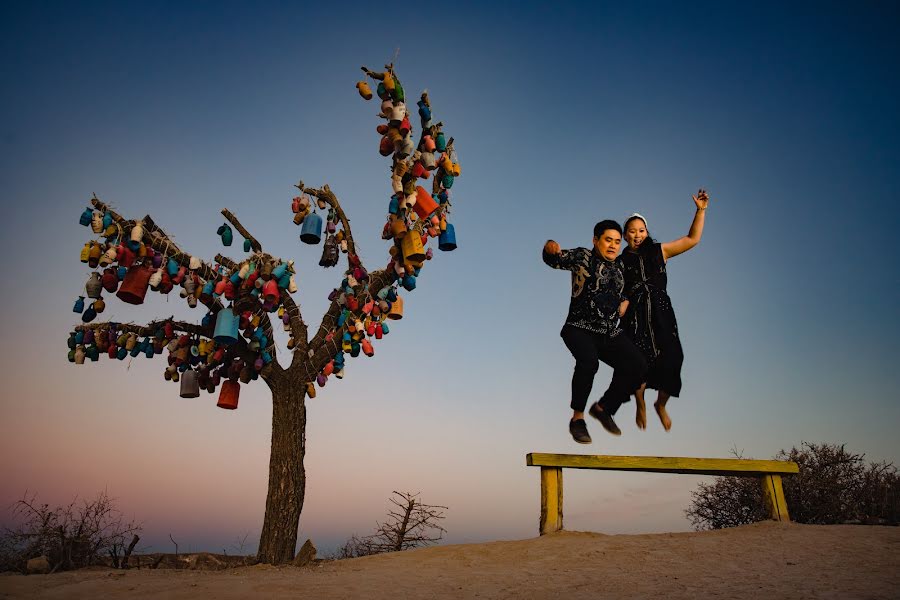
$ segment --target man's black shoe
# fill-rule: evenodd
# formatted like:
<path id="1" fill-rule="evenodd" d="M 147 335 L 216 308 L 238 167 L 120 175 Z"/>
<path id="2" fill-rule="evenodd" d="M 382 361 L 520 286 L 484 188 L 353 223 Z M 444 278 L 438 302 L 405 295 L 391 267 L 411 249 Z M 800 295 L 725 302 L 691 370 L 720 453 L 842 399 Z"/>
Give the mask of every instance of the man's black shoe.
<path id="1" fill-rule="evenodd" d="M 584 419 L 578 419 L 574 420 L 570 420 L 569 427 L 570 434 L 577 443 L 586 444 L 590 444 L 592 440 L 588 432 Z"/>
<path id="2" fill-rule="evenodd" d="M 621 431 L 618 427 L 610 414 L 600 407 L 598 403 L 594 403 L 590 408 L 589 413 L 591 416 L 599 420 L 604 429 L 610 433 L 617 436 L 621 435 Z"/>

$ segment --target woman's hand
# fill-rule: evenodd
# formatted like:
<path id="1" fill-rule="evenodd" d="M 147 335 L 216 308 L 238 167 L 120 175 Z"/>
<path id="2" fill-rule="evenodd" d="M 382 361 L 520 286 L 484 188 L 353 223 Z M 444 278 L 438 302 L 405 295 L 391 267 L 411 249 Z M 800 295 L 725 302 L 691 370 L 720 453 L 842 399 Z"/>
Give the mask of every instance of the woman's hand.
<path id="1" fill-rule="evenodd" d="M 696 195 L 692 195 L 693 200 L 698 210 L 704 210 L 708 207 L 709 199 L 708 193 L 704 190 L 700 189 Z"/>
<path id="2" fill-rule="evenodd" d="M 619 316 L 620 318 L 624 317 L 624 316 L 627 311 L 629 304 L 629 300 L 625 300 L 620 303 L 619 308 Z"/>
<path id="3" fill-rule="evenodd" d="M 544 247 L 544 251 L 548 254 L 555 255 L 560 253 L 560 247 L 558 243 L 552 240 L 548 240 Z"/>

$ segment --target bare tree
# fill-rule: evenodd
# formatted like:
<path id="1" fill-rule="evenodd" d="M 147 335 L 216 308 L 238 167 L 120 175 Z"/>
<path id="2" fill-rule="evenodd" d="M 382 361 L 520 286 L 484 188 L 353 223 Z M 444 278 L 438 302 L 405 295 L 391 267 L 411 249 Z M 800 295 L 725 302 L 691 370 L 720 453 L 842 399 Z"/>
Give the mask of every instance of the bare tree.
<path id="1" fill-rule="evenodd" d="M 872 523 L 897 523 L 900 516 L 900 477 L 892 463 L 866 463 L 863 454 L 855 454 L 846 450 L 844 445 L 824 443 L 820 444 L 803 442 L 800 449 L 794 447 L 789 451 L 782 450 L 774 457 L 779 460 L 791 460 L 799 465 L 799 474 L 783 478 L 785 498 L 792 520 L 799 523 L 834 524 L 851 522 Z M 695 529 L 716 529 L 741 525 L 764 520 L 769 517 L 763 505 L 761 490 L 756 478 L 734 477 L 718 477 L 711 483 L 701 483 L 692 494 L 692 504 L 685 512 Z"/>
<path id="2" fill-rule="evenodd" d="M 362 537 L 352 536 L 337 552 L 337 558 L 348 558 L 417 548 L 437 543 L 447 531 L 438 523 L 445 518 L 444 511 L 449 509 L 444 506 L 422 504 L 418 493 L 392 491 L 394 495 L 388 499 L 394 506 L 389 509 L 387 521 L 377 523 L 376 532 L 369 536 Z"/>
<path id="3" fill-rule="evenodd" d="M 109 556 L 113 567 L 127 569 L 127 562 L 139 539 L 140 524 L 127 520 L 104 490 L 93 500 L 84 500 L 79 503 L 77 498 L 67 505 L 51 508 L 49 504 L 37 502 L 36 495 L 26 495 L 12 506 L 13 518 L 19 521 L 18 525 L 4 530 L 0 545 L 4 570 L 23 570 L 28 559 L 47 555 L 52 571 L 73 569 L 93 565 L 103 556 Z"/>
<path id="4" fill-rule="evenodd" d="M 74 307 L 84 321 L 69 335 L 69 360 L 77 364 L 98 360 L 101 354 L 120 360 L 169 352 L 165 379 L 180 383 L 182 397 L 196 397 L 202 388 L 213 394 L 220 385 L 219 407 L 236 409 L 240 385 L 262 378 L 271 390 L 273 410 L 267 499 L 258 552 L 259 562 L 279 564 L 293 560 L 305 491 L 306 397 L 314 397 L 330 376 L 344 377 L 345 356 L 374 355 L 373 343 L 389 331 L 388 320 L 403 318 L 401 287 L 408 292 L 416 288 L 416 278 L 433 251 L 424 246 L 433 238 L 441 251 L 456 248 L 454 226 L 447 222 L 451 207 L 449 190 L 460 171 L 452 137 L 446 140 L 440 122 L 434 124 L 427 92 L 417 101 L 422 133 L 416 143 L 403 89 L 391 63 L 383 72 L 362 71 L 376 83 L 380 104 L 380 154 L 391 157 L 390 198 L 382 238 L 390 241 L 386 267 L 369 273 L 358 253 L 345 210 L 329 186 L 311 187 L 300 181 L 291 206 L 294 224 L 302 225 L 301 242 L 319 243 L 323 220 L 315 210 L 327 212 L 324 249 L 319 266 L 336 266 L 343 251 L 348 261 L 338 284 L 329 295 L 330 304 L 311 338 L 297 301 L 294 262 L 264 252 L 261 244 L 228 208 L 221 211 L 226 221 L 218 230 L 226 247 L 231 244 L 234 229 L 243 236 L 245 257 L 238 260 L 217 254 L 214 264 L 187 253 L 149 216 L 129 221 L 95 196 L 80 220 L 97 234 L 82 250 L 82 261 L 95 269 L 85 288 L 91 304 L 86 308 L 81 296 Z M 148 288 L 166 294 L 177 284 L 190 307 L 203 306 L 208 312 L 199 325 L 169 318 L 143 325 L 92 321 L 104 310 L 103 289 L 127 303 L 142 304 Z M 277 361 L 271 314 L 276 313 L 290 336 L 286 348 L 293 353 L 288 367 Z M 366 100 L 373 96 L 365 80 L 357 88 Z M 432 177 L 431 192 L 417 185 Z"/>

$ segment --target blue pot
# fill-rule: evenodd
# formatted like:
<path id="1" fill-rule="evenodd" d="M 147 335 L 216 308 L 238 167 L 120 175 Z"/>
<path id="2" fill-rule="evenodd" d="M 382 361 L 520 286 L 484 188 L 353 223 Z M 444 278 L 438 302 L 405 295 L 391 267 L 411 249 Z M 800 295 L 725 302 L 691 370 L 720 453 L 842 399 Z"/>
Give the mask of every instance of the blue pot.
<path id="1" fill-rule="evenodd" d="M 450 189 L 454 182 L 454 176 L 450 174 L 445 174 L 441 181 L 441 185 L 446 189 Z"/>
<path id="2" fill-rule="evenodd" d="M 322 227 L 322 219 L 317 213 L 311 213 L 304 218 L 300 236 L 300 240 L 308 244 L 314 245 L 319 243 L 321 239 Z"/>
<path id="3" fill-rule="evenodd" d="M 103 216 L 103 220 L 102 222 L 104 230 L 108 228 L 112 223 L 113 221 L 112 216 L 109 212 L 105 212 Z"/>
<path id="4" fill-rule="evenodd" d="M 117 350 L 117 354 L 116 356 L 117 360 L 124 360 L 124 359 L 128 354 L 127 350 L 123 347 L 121 347 Z"/>
<path id="5" fill-rule="evenodd" d="M 389 207 L 389 214 L 397 214 L 399 210 L 399 200 L 396 196 L 392 196 L 390 200 Z"/>
<path id="6" fill-rule="evenodd" d="M 229 308 L 224 308 L 218 312 L 216 319 L 216 324 L 214 332 L 214 340 L 218 343 L 228 345 L 232 345 L 238 341 L 239 321 L 239 317 Z"/>
<path id="7" fill-rule="evenodd" d="M 84 226 L 88 226 L 91 225 L 93 214 L 92 209 L 88 208 L 80 215 L 79 223 Z"/>
<path id="8" fill-rule="evenodd" d="M 124 279 L 127 274 L 128 270 L 127 268 L 123 266 L 119 266 L 117 269 L 117 276 L 120 281 L 124 280 Z"/>
<path id="9" fill-rule="evenodd" d="M 440 234 L 439 239 L 439 249 L 443 251 L 451 251 L 457 248 L 455 233 L 455 230 L 453 224 L 448 223 L 445 231 Z"/>
<path id="10" fill-rule="evenodd" d="M 402 285 L 407 291 L 411 291 L 415 289 L 416 285 L 416 277 L 408 274 L 403 277 Z"/>
<path id="11" fill-rule="evenodd" d="M 73 312 L 81 314 L 84 310 L 84 297 L 80 296 L 74 304 L 73 308 Z"/>
<path id="12" fill-rule="evenodd" d="M 442 152 L 446 151 L 446 140 L 445 136 L 443 132 L 438 132 L 435 137 L 435 142 L 437 151 Z"/>
<path id="13" fill-rule="evenodd" d="M 249 239 L 244 239 L 243 244 L 244 253 L 245 252 L 250 252 L 252 247 L 251 248 L 251 243 Z"/>
<path id="14" fill-rule="evenodd" d="M 84 337 L 84 332 L 82 331 L 78 331 L 75 335 L 74 337 L 75 345 L 80 345 L 83 343 Z"/>
<path id="15" fill-rule="evenodd" d="M 169 258 L 167 262 L 167 272 L 170 277 L 174 277 L 178 273 L 179 269 L 179 265 L 173 258 Z"/>

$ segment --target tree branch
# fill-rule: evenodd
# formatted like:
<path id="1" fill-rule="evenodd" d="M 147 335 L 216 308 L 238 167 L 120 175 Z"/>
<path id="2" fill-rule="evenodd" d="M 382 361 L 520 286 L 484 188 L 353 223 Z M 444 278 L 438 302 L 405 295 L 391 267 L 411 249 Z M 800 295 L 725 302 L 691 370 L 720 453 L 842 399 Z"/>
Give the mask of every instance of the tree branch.
<path id="1" fill-rule="evenodd" d="M 77 325 L 74 331 L 101 330 L 109 329 L 114 327 L 116 331 L 124 333 L 134 333 L 141 337 L 152 336 L 162 327 L 167 323 L 171 323 L 174 330 L 190 335 L 199 335 L 210 337 L 212 332 L 210 329 L 204 329 L 201 325 L 193 324 L 181 321 L 173 321 L 171 318 L 152 321 L 146 325 L 138 325 L 131 323 L 99 322 L 95 323 Z"/>
<path id="2" fill-rule="evenodd" d="M 143 240 L 152 248 L 175 260 L 180 266 L 189 267 L 191 256 L 183 252 L 171 239 L 153 220 L 150 216 L 146 215 L 143 220 L 144 231 Z M 92 205 L 99 210 L 110 214 L 113 220 L 119 226 L 123 236 L 133 229 L 135 222 L 126 219 L 111 209 L 105 203 L 94 197 L 91 201 Z M 204 280 L 215 279 L 215 272 L 210 265 L 201 260 L 201 267 L 196 271 Z"/>
<path id="3" fill-rule="evenodd" d="M 308 350 L 308 332 L 299 307 L 289 293 L 285 292 L 282 298 L 282 302 L 289 317 L 289 322 L 291 330 L 291 334 L 294 340 L 294 357 L 292 360 L 292 366 L 298 359 L 297 354 L 299 353 L 304 361 Z"/>
<path id="4" fill-rule="evenodd" d="M 305 187 L 302 180 L 295 185 L 299 190 L 315 197 L 323 201 L 334 209 L 341 222 L 345 232 L 345 238 L 347 241 L 348 253 L 352 255 L 357 255 L 355 251 L 355 245 L 348 219 L 335 195 L 327 184 L 320 189 Z"/>
<path id="5" fill-rule="evenodd" d="M 251 235 L 248 231 L 228 209 L 222 209 L 221 213 L 246 239 L 250 241 L 251 247 L 254 252 L 259 253 L 263 251 L 261 245 L 255 237 Z"/>

